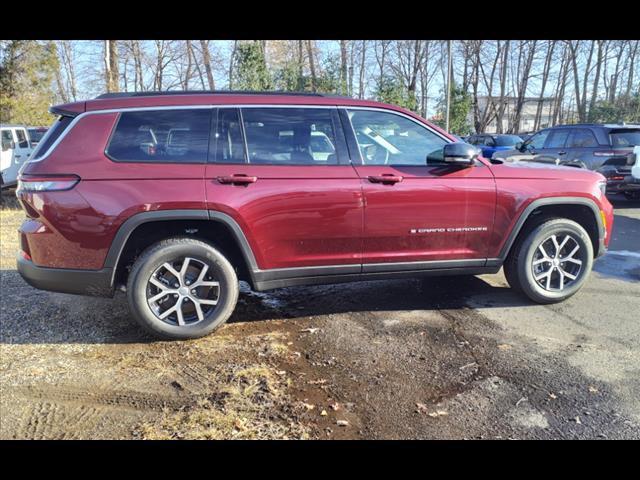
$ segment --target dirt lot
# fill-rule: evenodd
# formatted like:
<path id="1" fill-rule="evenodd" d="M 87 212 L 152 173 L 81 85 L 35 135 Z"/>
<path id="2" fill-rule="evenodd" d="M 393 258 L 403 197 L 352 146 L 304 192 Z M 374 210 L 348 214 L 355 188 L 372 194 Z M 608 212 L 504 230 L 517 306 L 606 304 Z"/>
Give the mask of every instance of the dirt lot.
<path id="1" fill-rule="evenodd" d="M 502 274 L 463 278 L 452 277 L 289 288 L 258 294 L 244 286 L 239 305 L 230 322 L 212 337 L 186 342 L 157 342 L 145 336 L 129 321 L 124 295 L 108 300 L 36 291 L 24 283 L 15 270 L 16 230 L 23 216 L 9 197 L 5 197 L 1 221 L 0 438 L 640 438 L 640 203 L 616 199 L 616 224 L 610 253 L 598 260 L 588 284 L 579 294 L 561 305 L 535 306 L 508 290 Z"/>

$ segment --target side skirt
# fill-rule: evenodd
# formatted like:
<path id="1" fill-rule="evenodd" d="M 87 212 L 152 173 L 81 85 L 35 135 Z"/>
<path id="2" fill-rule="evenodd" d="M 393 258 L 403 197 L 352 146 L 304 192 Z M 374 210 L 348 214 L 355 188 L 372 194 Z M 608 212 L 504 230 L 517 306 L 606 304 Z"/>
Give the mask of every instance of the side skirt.
<path id="1" fill-rule="evenodd" d="M 409 270 L 382 272 L 351 274 L 332 274 L 298 277 L 277 278 L 268 280 L 259 280 L 255 282 L 253 286 L 256 291 L 261 291 L 292 286 L 310 285 L 331 284 L 359 281 L 367 281 L 422 277 L 429 276 L 470 275 L 493 274 L 498 272 L 501 268 L 501 264 L 482 267 L 467 267 L 437 268 L 417 270 Z"/>

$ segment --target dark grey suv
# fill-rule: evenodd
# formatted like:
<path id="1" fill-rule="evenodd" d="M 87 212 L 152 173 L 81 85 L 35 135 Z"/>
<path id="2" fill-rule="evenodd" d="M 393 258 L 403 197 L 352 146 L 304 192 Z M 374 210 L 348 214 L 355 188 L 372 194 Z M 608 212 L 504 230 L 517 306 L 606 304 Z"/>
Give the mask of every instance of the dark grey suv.
<path id="1" fill-rule="evenodd" d="M 640 183 L 630 175 L 632 166 L 635 162 L 634 146 L 640 145 L 640 125 L 610 124 L 575 124 L 557 126 L 539 131 L 524 142 L 517 144 L 513 150 L 496 151 L 491 158 L 509 161 L 529 161 L 584 168 L 599 172 L 607 178 L 607 193 L 622 193 L 636 199 L 640 192 Z"/>

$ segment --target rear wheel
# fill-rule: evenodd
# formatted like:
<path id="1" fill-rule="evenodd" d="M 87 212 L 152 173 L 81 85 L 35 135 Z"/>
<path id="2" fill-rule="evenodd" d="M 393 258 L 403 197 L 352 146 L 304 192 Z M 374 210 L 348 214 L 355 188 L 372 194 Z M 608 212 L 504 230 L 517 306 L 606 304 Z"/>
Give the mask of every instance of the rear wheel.
<path id="1" fill-rule="evenodd" d="M 504 266 L 505 275 L 512 288 L 523 293 L 537 303 L 553 303 L 565 300 L 581 289 L 591 270 L 593 261 L 593 247 L 588 234 L 581 225 L 571 220 L 558 218 L 546 221 L 535 228 L 516 244 Z"/>
<path id="2" fill-rule="evenodd" d="M 238 281 L 234 269 L 226 258 L 217 250 L 207 243 L 197 240 L 185 238 L 172 238 L 157 243 L 148 248 L 135 262 L 128 279 L 127 292 L 129 305 L 134 318 L 144 329 L 156 336 L 167 339 L 184 339 L 201 337 L 210 333 L 225 323 L 235 308 L 239 291 Z"/>

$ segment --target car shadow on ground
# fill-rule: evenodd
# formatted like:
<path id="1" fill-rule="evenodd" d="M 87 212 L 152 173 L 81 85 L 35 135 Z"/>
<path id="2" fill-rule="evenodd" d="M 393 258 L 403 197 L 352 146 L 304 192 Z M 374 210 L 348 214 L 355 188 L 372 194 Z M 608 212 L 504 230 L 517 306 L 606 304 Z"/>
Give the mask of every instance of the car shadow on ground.
<path id="1" fill-rule="evenodd" d="M 319 286 L 288 287 L 267 292 L 253 292 L 243 282 L 237 307 L 228 323 L 235 324 L 361 312 L 430 311 L 465 308 L 469 297 L 480 295 L 491 298 L 486 307 L 534 306 L 528 300 L 505 287 L 496 287 L 478 277 L 466 276 L 462 277 L 426 277 L 422 279 L 410 279 L 360 282 Z M 0 320 L 0 344 L 60 344 L 65 343 L 98 344 L 149 343 L 158 341 L 143 332 L 130 318 L 125 296 L 119 292 L 113 299 L 60 294 L 36 290 L 26 284 L 15 270 L 2 270 L 1 275 L 2 300 Z"/>

